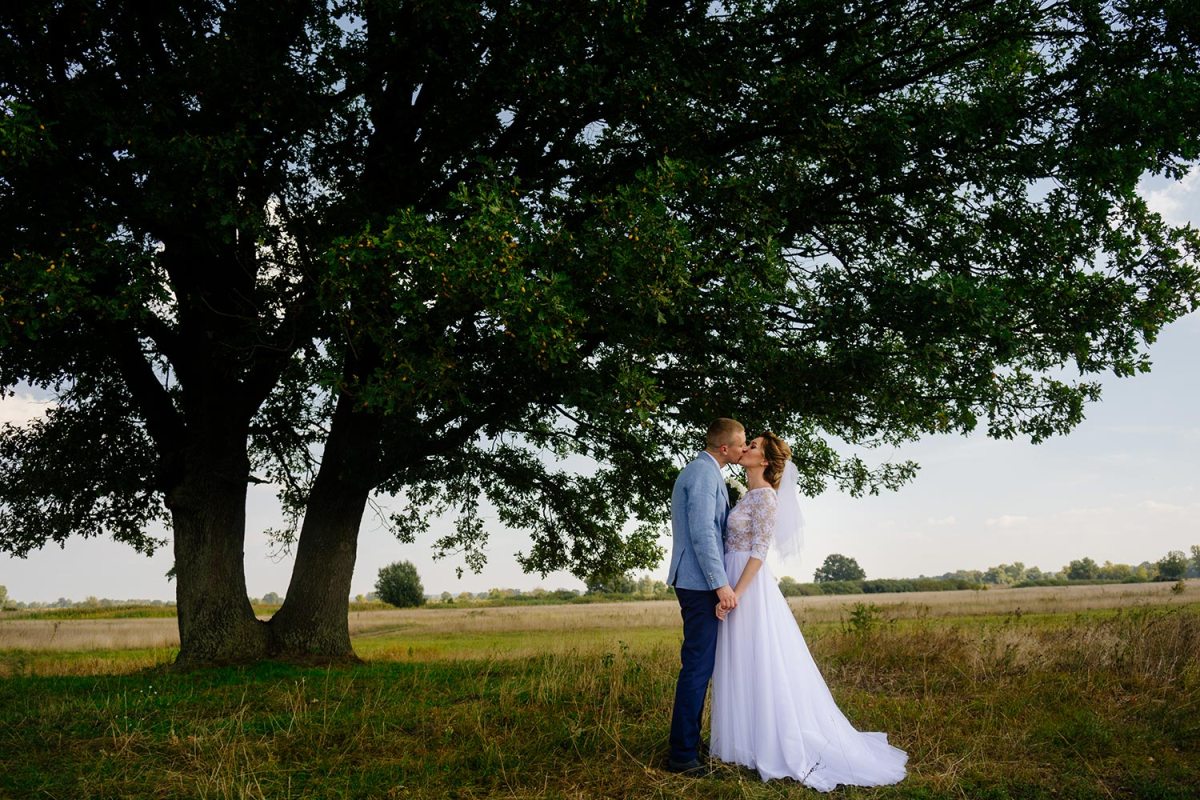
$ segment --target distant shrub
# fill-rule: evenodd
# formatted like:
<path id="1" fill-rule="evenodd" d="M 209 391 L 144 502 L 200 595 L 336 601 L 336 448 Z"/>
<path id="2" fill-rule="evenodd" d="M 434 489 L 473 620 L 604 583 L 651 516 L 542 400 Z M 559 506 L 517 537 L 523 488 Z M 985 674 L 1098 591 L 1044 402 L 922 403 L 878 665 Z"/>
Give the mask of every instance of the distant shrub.
<path id="1" fill-rule="evenodd" d="M 873 604 L 860 603 L 855 603 L 850 613 L 848 622 L 842 621 L 843 632 L 850 633 L 860 636 L 866 636 L 883 620 L 882 609 Z"/>
<path id="2" fill-rule="evenodd" d="M 974 588 L 975 584 L 965 579 L 917 578 L 915 579 L 875 579 L 862 582 L 862 591 L 867 594 L 876 593 L 891 593 L 964 590 Z"/>
<path id="3" fill-rule="evenodd" d="M 837 581 L 825 581 L 818 584 L 822 594 L 833 595 L 858 594 L 863 593 L 863 580 L 841 580 Z"/>
<path id="4" fill-rule="evenodd" d="M 637 583 L 629 572 L 620 573 L 596 573 L 585 580 L 587 594 L 624 595 L 633 594 L 637 589 Z"/>
<path id="5" fill-rule="evenodd" d="M 814 596 L 822 594 L 821 586 L 814 583 L 799 583 L 789 576 L 785 576 L 779 580 L 779 588 L 784 597 L 799 596 Z"/>
<path id="6" fill-rule="evenodd" d="M 854 558 L 835 553 L 827 556 L 821 567 L 814 572 L 814 582 L 825 584 L 833 582 L 852 581 L 860 581 L 866 577 L 865 572 Z"/>
<path id="7" fill-rule="evenodd" d="M 375 586 L 378 597 L 386 603 L 401 608 L 422 606 L 425 602 L 424 592 L 415 565 L 408 561 L 391 563 L 381 569 Z"/>
<path id="8" fill-rule="evenodd" d="M 785 576 L 779 580 L 780 591 L 786 597 L 802 596 L 863 594 L 961 590 L 977 588 L 979 584 L 963 578 L 948 579 L 944 578 L 878 579 L 855 581 L 831 581 L 820 583 L 799 583 L 789 576 Z"/>
<path id="9" fill-rule="evenodd" d="M 1183 551 L 1173 550 L 1157 562 L 1157 580 L 1164 581 L 1178 581 L 1183 579 L 1188 569 L 1188 557 Z"/>
<path id="10" fill-rule="evenodd" d="M 876 593 L 903 592 L 910 592 L 915 591 L 914 583 L 910 580 L 894 579 L 875 579 L 862 582 L 862 591 L 867 594 Z"/>
<path id="11" fill-rule="evenodd" d="M 1100 570 L 1100 568 L 1092 558 L 1088 557 L 1072 561 L 1062 570 L 1068 579 L 1077 580 L 1092 580 L 1097 578 Z"/>
<path id="12" fill-rule="evenodd" d="M 1050 587 L 1055 586 L 1065 586 L 1074 583 L 1080 583 L 1080 581 L 1073 581 L 1062 578 L 1043 578 L 1036 580 L 1027 580 L 1014 584 L 1014 588 Z"/>
<path id="13" fill-rule="evenodd" d="M 1130 565 L 1126 564 L 1115 564 L 1111 561 L 1107 561 L 1099 567 L 1096 577 L 1102 579 L 1124 581 L 1134 576 L 1135 572 L 1134 568 Z"/>

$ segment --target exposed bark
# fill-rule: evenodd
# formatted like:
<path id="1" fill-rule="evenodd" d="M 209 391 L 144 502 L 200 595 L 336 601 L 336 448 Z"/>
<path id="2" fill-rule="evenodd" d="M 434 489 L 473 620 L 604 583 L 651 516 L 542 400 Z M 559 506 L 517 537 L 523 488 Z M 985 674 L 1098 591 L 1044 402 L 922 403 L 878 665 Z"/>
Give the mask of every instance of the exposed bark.
<path id="1" fill-rule="evenodd" d="M 373 485 L 379 457 L 380 435 L 377 419 L 354 410 L 355 399 L 344 392 L 338 404 L 320 468 L 311 491 L 299 537 L 292 576 L 283 606 L 270 622 L 272 656 L 342 660 L 354 657 L 348 630 L 348 603 L 357 550 L 357 538 L 366 502 Z"/>
<path id="2" fill-rule="evenodd" d="M 248 464 L 245 454 L 245 436 L 238 440 L 235 435 L 202 440 L 193 447 L 192 457 L 187 460 L 182 481 L 168 492 L 168 505 L 173 516 L 177 607 L 181 647 L 176 664 L 184 666 L 250 662 L 262 659 L 268 652 L 268 627 L 256 618 L 247 595 L 244 566 L 245 511 Z"/>
<path id="3" fill-rule="evenodd" d="M 343 490 L 333 485 L 319 490 L 314 487 L 303 524 L 291 580 L 283 606 L 270 622 L 270 655 L 288 658 L 353 659 L 348 626 L 348 609 L 351 581 L 355 562 L 358 531 L 368 492 Z"/>

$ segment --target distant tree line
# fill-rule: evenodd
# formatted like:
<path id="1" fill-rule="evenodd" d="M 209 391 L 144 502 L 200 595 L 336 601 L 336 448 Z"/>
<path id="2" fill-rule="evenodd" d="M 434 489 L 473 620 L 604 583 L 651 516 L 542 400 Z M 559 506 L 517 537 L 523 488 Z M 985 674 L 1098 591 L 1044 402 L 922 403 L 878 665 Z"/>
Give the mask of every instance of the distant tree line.
<path id="1" fill-rule="evenodd" d="M 1055 572 L 1044 571 L 1037 567 L 1027 567 L 1021 562 L 997 565 L 984 570 L 960 570 L 937 576 L 943 579 L 959 579 L 982 584 L 1021 587 L 1025 586 L 1056 585 L 1071 582 L 1129 582 L 1174 581 L 1186 578 L 1200 577 L 1200 545 L 1192 545 L 1190 555 L 1180 550 L 1172 550 L 1156 561 L 1144 561 L 1136 565 L 1106 561 L 1101 565 L 1089 556 L 1073 560 Z"/>
<path id="2" fill-rule="evenodd" d="M 1200 578 L 1200 545 L 1192 545 L 1189 553 L 1174 549 L 1156 561 L 1131 565 L 1106 561 L 1101 565 L 1089 556 L 1073 560 L 1054 573 L 1019 562 L 995 565 L 984 570 L 958 570 L 940 575 L 901 579 L 868 579 L 855 559 L 839 554 L 831 554 L 814 574 L 813 583 L 800 583 L 790 576 L 781 577 L 778 584 L 784 596 L 801 596 L 979 589 L 995 586 L 1022 587 L 1064 585 L 1078 583 L 1177 581 L 1186 578 Z M 588 577 L 585 590 L 492 588 L 486 591 L 424 595 L 411 605 L 436 604 L 480 605 L 537 604 L 623 600 L 673 599 L 675 591 L 663 581 L 646 574 L 639 577 L 627 572 Z M 175 601 L 97 598 L 90 596 L 80 602 L 61 597 L 53 602 L 24 602 L 9 600 L 6 587 L 0 585 L 0 609 L 83 608 L 104 608 L 130 606 L 175 606 Z M 253 605 L 279 605 L 284 598 L 272 591 L 259 598 L 249 598 Z M 377 592 L 355 595 L 352 601 L 363 606 L 384 601 Z M 411 576 L 420 590 L 414 568 Z"/>
<path id="3" fill-rule="evenodd" d="M 784 596 L 800 596 L 973 589 L 985 589 L 991 586 L 1023 587 L 1061 585 L 1076 583 L 1175 581 L 1191 577 L 1200 577 L 1200 545 L 1192 545 L 1190 554 L 1174 549 L 1155 562 L 1145 561 L 1138 565 L 1118 564 L 1109 561 L 1099 564 L 1089 557 L 1073 560 L 1056 572 L 1044 571 L 1037 566 L 1028 567 L 1023 563 L 1001 564 L 982 570 L 959 570 L 936 576 L 921 576 L 911 579 L 883 579 L 867 580 L 865 573 L 855 559 L 841 554 L 831 554 L 815 572 L 813 583 L 801 583 L 789 576 L 782 577 L 778 583 Z"/>
<path id="4" fill-rule="evenodd" d="M 882 593 L 887 592 L 940 591 L 980 588 L 983 585 L 963 579 L 949 579 L 924 577 L 913 579 L 875 579 L 871 580 L 859 579 L 831 580 L 809 583 L 801 583 L 789 576 L 784 576 L 779 581 L 779 587 L 783 596 L 803 596 Z"/>
<path id="5" fill-rule="evenodd" d="M 645 600 L 674 598 L 674 590 L 664 582 L 649 575 L 637 576 L 630 572 L 595 574 L 586 579 L 584 590 L 560 588 L 550 589 L 539 587 L 529 590 L 510 588 L 493 588 L 486 591 L 452 593 L 446 590 L 439 595 L 426 595 L 429 601 L 436 604 L 486 605 L 577 603 L 589 603 L 613 600 Z"/>
<path id="6" fill-rule="evenodd" d="M 161 607 L 171 607 L 175 605 L 175 600 L 147 599 L 122 599 L 100 598 L 89 596 L 81 601 L 74 601 L 68 598 L 62 597 L 50 602 L 40 601 L 29 601 L 25 602 L 9 599 L 5 588 L 0 586 L 0 608 L 19 610 L 40 609 L 49 609 L 108 608 L 134 606 Z"/>
<path id="7" fill-rule="evenodd" d="M 548 590 L 540 587 L 530 590 L 494 588 L 486 592 L 471 593 L 465 592 L 455 596 L 443 591 L 440 600 L 447 603 L 496 602 L 594 602 L 607 599 L 622 600 L 666 599 L 674 597 L 673 589 L 664 582 L 649 575 L 636 576 L 629 572 L 610 574 L 597 574 L 585 579 L 585 590 L 561 589 Z"/>

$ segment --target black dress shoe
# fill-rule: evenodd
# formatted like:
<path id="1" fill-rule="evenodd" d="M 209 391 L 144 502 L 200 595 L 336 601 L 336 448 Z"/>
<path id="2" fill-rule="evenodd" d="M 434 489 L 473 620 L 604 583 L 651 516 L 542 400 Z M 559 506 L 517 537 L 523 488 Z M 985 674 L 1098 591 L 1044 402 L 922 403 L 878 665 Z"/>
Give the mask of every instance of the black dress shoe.
<path id="1" fill-rule="evenodd" d="M 712 773 L 711 767 L 697 759 L 685 762 L 681 762 L 668 758 L 666 765 L 667 771 L 688 777 L 699 778 L 706 777 Z"/>

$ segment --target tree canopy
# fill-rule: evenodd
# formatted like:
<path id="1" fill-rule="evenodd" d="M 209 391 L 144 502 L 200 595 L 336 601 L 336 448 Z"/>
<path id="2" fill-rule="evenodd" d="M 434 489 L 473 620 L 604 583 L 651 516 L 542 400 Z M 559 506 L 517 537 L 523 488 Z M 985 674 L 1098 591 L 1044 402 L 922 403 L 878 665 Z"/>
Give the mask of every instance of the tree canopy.
<path id="1" fill-rule="evenodd" d="M 1061 570 L 1069 580 L 1092 580 L 1098 577 L 1100 568 L 1093 559 L 1089 557 L 1085 557 L 1081 559 L 1073 560 Z"/>
<path id="2" fill-rule="evenodd" d="M 390 563 L 379 570 L 375 588 L 377 596 L 384 602 L 400 608 L 423 606 L 426 601 L 424 590 L 415 565 L 408 561 Z"/>
<path id="3" fill-rule="evenodd" d="M 32 383 L 57 397 L 47 418 L 0 432 L 0 546 L 16 555 L 72 535 L 109 534 L 149 551 L 148 521 L 169 518 L 176 559 L 183 652 L 221 658 L 273 649 L 348 650 L 348 637 L 304 627 L 344 612 L 359 521 L 371 496 L 391 496 L 390 525 L 408 541 L 444 511 L 458 526 L 434 545 L 480 567 L 488 534 L 479 508 L 490 502 L 504 524 L 532 532 L 525 568 L 615 574 L 656 562 L 665 488 L 708 418 L 727 414 L 790 439 L 809 494 L 831 481 L 853 494 L 903 484 L 914 464 L 874 465 L 838 453 L 839 442 L 871 445 L 984 427 L 991 436 L 1039 439 L 1071 430 L 1097 395 L 1096 373 L 1144 371 L 1156 332 L 1197 303 L 1196 231 L 1167 226 L 1135 192 L 1145 172 L 1177 177 L 1200 155 L 1197 22 L 1190 4 L 1168 0 L 944 0 L 693 2 L 358 2 L 191 0 L 176 4 L 44 1 L 6 6 L 0 17 L 0 388 Z M 246 481 L 272 481 L 289 511 L 298 563 L 282 609 L 266 630 L 252 618 L 240 565 Z"/>
<path id="4" fill-rule="evenodd" d="M 1186 575 L 1189 566 L 1187 554 L 1178 550 L 1171 550 L 1156 563 L 1159 580 L 1182 580 Z"/>
<path id="5" fill-rule="evenodd" d="M 814 572 L 814 582 L 819 583 L 838 581 L 854 581 L 864 579 L 867 575 L 855 559 L 841 554 L 834 553 L 827 556 L 821 566 Z"/>

